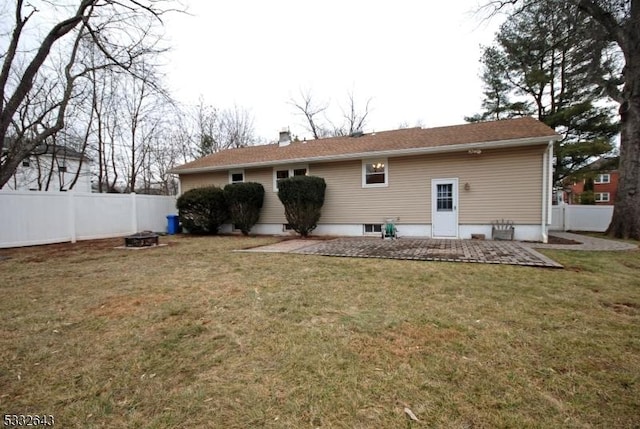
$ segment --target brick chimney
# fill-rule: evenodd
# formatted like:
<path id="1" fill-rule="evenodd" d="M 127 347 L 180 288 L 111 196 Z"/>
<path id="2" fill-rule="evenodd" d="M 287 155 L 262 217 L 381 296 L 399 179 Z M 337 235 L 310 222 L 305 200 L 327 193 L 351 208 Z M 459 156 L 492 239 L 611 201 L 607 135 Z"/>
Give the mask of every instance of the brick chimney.
<path id="1" fill-rule="evenodd" d="M 291 142 L 291 137 L 290 132 L 288 129 L 284 129 L 280 131 L 279 135 L 279 139 L 278 143 L 279 147 L 281 147 L 288 146 Z"/>

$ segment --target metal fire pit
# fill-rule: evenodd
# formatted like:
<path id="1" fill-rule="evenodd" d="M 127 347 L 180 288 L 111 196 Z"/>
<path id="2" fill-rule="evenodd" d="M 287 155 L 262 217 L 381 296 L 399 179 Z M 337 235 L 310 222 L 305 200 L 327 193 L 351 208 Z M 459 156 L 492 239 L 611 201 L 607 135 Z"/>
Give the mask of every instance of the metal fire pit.
<path id="1" fill-rule="evenodd" d="M 158 239 L 159 235 L 149 231 L 144 231 L 125 237 L 125 247 L 145 247 L 156 246 L 159 244 Z"/>

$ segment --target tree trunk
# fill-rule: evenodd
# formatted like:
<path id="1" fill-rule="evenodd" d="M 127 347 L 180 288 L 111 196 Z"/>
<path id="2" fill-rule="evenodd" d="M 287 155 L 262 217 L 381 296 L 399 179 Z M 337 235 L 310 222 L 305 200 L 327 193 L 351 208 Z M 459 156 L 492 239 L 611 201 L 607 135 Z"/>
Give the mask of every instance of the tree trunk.
<path id="1" fill-rule="evenodd" d="M 612 220 L 607 231 L 608 236 L 620 238 L 629 238 L 640 240 L 640 34 L 629 25 L 627 32 L 627 48 L 625 54 L 625 86 L 623 92 L 623 101 L 620 107 L 621 126 L 619 182 Z"/>

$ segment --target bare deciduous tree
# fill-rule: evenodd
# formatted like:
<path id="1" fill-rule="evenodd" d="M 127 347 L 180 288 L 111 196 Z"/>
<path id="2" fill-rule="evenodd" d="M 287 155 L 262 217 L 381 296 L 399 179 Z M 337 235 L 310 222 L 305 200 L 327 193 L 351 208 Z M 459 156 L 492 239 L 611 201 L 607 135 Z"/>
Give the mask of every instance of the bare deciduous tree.
<path id="1" fill-rule="evenodd" d="M 166 10 L 161 7 L 166 3 L 161 0 L 81 0 L 75 10 L 71 11 L 68 6 L 57 6 L 49 2 L 38 3 L 44 10 L 39 10 L 34 3 L 24 4 L 24 0 L 14 0 L 13 5 L 14 17 L 10 33 L 0 36 L 2 44 L 7 45 L 7 50 L 0 58 L 2 65 L 0 71 L 0 188 L 10 179 L 19 163 L 39 145 L 64 128 L 67 108 L 72 98 L 78 95 L 79 82 L 90 74 L 92 69 L 114 67 L 134 74 L 138 72 L 136 66 L 139 58 L 159 51 L 158 40 L 153 31 L 154 25 Z M 32 49 L 33 38 L 24 36 L 37 21 L 39 13 L 47 13 L 50 17 L 65 14 Z M 93 45 L 100 53 L 101 61 L 92 67 L 78 63 L 86 45 Z M 64 80 L 52 79 L 51 70 L 63 69 Z M 21 112 L 30 112 L 30 121 L 22 120 Z"/>
<path id="2" fill-rule="evenodd" d="M 220 114 L 220 128 L 221 134 L 220 138 L 224 148 L 239 148 L 253 145 L 256 140 L 254 126 L 254 120 L 251 114 L 247 109 L 234 105 L 233 107 L 222 110 Z"/>
<path id="3" fill-rule="evenodd" d="M 367 119 L 371 102 L 371 98 L 367 99 L 364 108 L 360 109 L 356 106 L 357 102 L 353 90 L 348 95 L 348 105 L 342 110 L 344 122 L 339 128 L 334 128 L 334 135 L 352 135 L 357 132 L 362 132 L 367 123 Z"/>
<path id="4" fill-rule="evenodd" d="M 193 133 L 195 137 L 194 139 L 197 143 L 199 156 L 204 156 L 227 149 L 250 146 L 256 143 L 257 139 L 255 134 L 254 121 L 253 117 L 250 112 L 246 109 L 236 105 L 230 108 L 219 109 L 205 103 L 202 97 L 195 109 L 193 116 L 195 121 Z"/>
<path id="5" fill-rule="evenodd" d="M 122 170 L 127 180 L 125 191 L 134 192 L 139 184 L 139 176 L 142 172 L 143 180 L 142 189 L 149 189 L 148 175 L 150 156 L 153 147 L 158 141 L 164 118 L 163 111 L 169 99 L 157 84 L 160 80 L 155 74 L 153 69 L 142 66 L 138 76 L 127 75 L 123 76 L 122 88 L 119 93 L 120 105 L 119 114 L 123 119 L 120 125 L 122 147 L 121 152 L 124 162 Z"/>
<path id="6" fill-rule="evenodd" d="M 339 121 L 334 122 L 329 119 L 326 114 L 329 108 L 329 102 L 317 102 L 313 97 L 311 91 L 306 91 L 300 91 L 300 100 L 291 99 L 288 103 L 296 109 L 297 113 L 303 115 L 305 119 L 305 126 L 308 131 L 312 133 L 314 139 L 336 136 L 347 136 L 362 131 L 366 126 L 371 102 L 371 98 L 367 99 L 364 108 L 359 108 L 353 91 L 348 93 L 347 105 L 341 108 L 341 117 Z"/>
<path id="7" fill-rule="evenodd" d="M 324 114 L 330 105 L 326 102 L 318 103 L 314 100 L 310 90 L 302 91 L 301 89 L 300 94 L 300 100 L 291 99 L 289 102 L 297 111 L 305 117 L 305 122 L 307 130 L 312 133 L 314 139 L 318 139 L 330 136 L 331 134 L 330 130 L 321 124 L 325 120 L 319 116 Z"/>

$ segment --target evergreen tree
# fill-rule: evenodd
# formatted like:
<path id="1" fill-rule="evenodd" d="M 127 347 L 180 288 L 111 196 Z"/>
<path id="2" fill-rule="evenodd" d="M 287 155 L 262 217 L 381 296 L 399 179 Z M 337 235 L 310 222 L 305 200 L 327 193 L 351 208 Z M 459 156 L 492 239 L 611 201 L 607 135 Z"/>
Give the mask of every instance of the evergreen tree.
<path id="1" fill-rule="evenodd" d="M 483 112 L 466 119 L 470 121 L 493 120 L 522 116 L 534 116 L 556 130 L 564 139 L 555 143 L 556 164 L 554 171 L 554 183 L 559 183 L 566 177 L 586 167 L 594 157 L 604 155 L 613 149 L 612 140 L 619 130 L 613 122 L 612 109 L 606 106 L 604 90 L 596 84 L 595 76 L 610 74 L 616 67 L 615 54 L 612 61 L 605 63 L 593 61 L 594 56 L 600 58 L 606 53 L 611 53 L 610 44 L 601 37 L 594 37 L 594 23 L 592 18 L 583 14 L 576 14 L 575 8 L 568 3 L 551 0 L 540 0 L 512 13 L 497 33 L 495 46 L 485 48 L 482 56 L 484 89 Z"/>
<path id="2" fill-rule="evenodd" d="M 530 106 L 530 102 L 526 101 L 512 101 L 513 93 L 513 85 L 505 78 L 506 62 L 506 57 L 504 52 L 499 47 L 492 46 L 483 48 L 483 55 L 481 61 L 483 65 L 483 72 L 481 78 L 484 83 L 483 100 L 481 105 L 483 112 L 464 119 L 469 122 L 476 122 L 506 119 L 523 116 L 529 116 L 533 113 Z"/>

